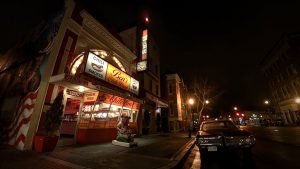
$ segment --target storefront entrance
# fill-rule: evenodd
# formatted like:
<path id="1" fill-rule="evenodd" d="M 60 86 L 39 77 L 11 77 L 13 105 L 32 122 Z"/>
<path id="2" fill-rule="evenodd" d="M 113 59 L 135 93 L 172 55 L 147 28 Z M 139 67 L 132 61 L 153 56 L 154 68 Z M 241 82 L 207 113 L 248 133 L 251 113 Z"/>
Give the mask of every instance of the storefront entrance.
<path id="1" fill-rule="evenodd" d="M 60 128 L 60 139 L 58 144 L 61 146 L 70 145 L 75 144 L 76 143 L 75 139 L 78 121 L 78 119 L 80 112 L 82 102 L 83 94 L 83 93 L 68 89 L 65 90 L 66 97 L 64 100 L 64 112 L 62 122 Z"/>
<path id="2" fill-rule="evenodd" d="M 60 130 L 60 136 L 62 137 L 66 137 L 73 138 L 76 132 L 76 127 L 78 119 L 78 115 L 80 110 L 80 105 L 81 101 L 80 99 L 68 98 L 67 97 L 66 102 L 65 109 L 63 118 Z"/>

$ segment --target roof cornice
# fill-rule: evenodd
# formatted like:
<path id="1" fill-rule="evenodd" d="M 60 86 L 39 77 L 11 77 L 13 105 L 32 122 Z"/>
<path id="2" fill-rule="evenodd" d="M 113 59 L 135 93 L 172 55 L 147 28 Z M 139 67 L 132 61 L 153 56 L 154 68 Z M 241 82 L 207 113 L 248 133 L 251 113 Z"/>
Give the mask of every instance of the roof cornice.
<path id="1" fill-rule="evenodd" d="M 101 24 L 87 12 L 84 9 L 80 14 L 83 19 L 83 29 L 90 29 L 88 30 L 93 31 L 94 34 L 98 35 L 100 39 L 106 43 L 104 44 L 112 48 L 116 53 L 125 58 L 126 58 L 131 61 L 137 58 L 137 56 L 132 52 L 123 44 L 118 40 Z"/>

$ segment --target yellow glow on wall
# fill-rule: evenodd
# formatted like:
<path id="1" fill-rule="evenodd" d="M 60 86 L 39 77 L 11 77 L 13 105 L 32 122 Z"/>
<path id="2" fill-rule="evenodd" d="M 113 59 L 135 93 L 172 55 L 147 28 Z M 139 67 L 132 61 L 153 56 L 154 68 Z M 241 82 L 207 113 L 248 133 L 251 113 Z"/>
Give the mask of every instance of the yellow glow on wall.
<path id="1" fill-rule="evenodd" d="M 108 54 L 105 50 L 94 49 L 89 50 L 91 51 L 96 55 L 102 57 L 100 58 L 105 58 L 109 55 Z"/>
<path id="2" fill-rule="evenodd" d="M 123 71 L 126 72 L 125 68 L 123 66 L 119 60 L 115 57 L 114 56 L 112 57 L 114 61 L 118 64 L 119 68 Z"/>
<path id="3" fill-rule="evenodd" d="M 71 75 L 75 75 L 79 66 L 80 66 L 83 61 L 84 56 L 84 52 L 80 54 L 79 54 L 73 63 L 71 67 Z"/>

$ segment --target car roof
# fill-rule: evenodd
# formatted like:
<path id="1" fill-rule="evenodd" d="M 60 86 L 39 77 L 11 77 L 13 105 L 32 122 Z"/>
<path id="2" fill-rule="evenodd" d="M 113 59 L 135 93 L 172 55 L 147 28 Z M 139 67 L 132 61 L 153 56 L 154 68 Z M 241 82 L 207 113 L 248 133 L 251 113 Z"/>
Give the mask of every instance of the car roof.
<path id="1" fill-rule="evenodd" d="M 233 122 L 230 120 L 223 119 L 219 120 L 207 120 L 202 122 L 202 123 L 206 123 L 217 122 Z"/>

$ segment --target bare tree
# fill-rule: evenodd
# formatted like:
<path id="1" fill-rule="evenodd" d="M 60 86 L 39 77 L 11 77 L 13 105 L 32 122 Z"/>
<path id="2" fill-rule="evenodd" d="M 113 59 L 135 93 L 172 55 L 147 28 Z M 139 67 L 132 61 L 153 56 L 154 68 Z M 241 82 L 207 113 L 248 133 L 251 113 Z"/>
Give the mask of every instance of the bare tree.
<path id="1" fill-rule="evenodd" d="M 210 83 L 206 77 L 200 77 L 202 78 L 197 78 L 195 79 L 193 84 L 192 85 L 192 95 L 196 96 L 195 97 L 196 109 L 198 115 L 198 119 L 200 122 L 204 109 L 208 108 L 209 102 L 215 101 L 218 96 L 221 95 L 222 92 L 218 89 L 216 85 L 212 83 Z"/>

